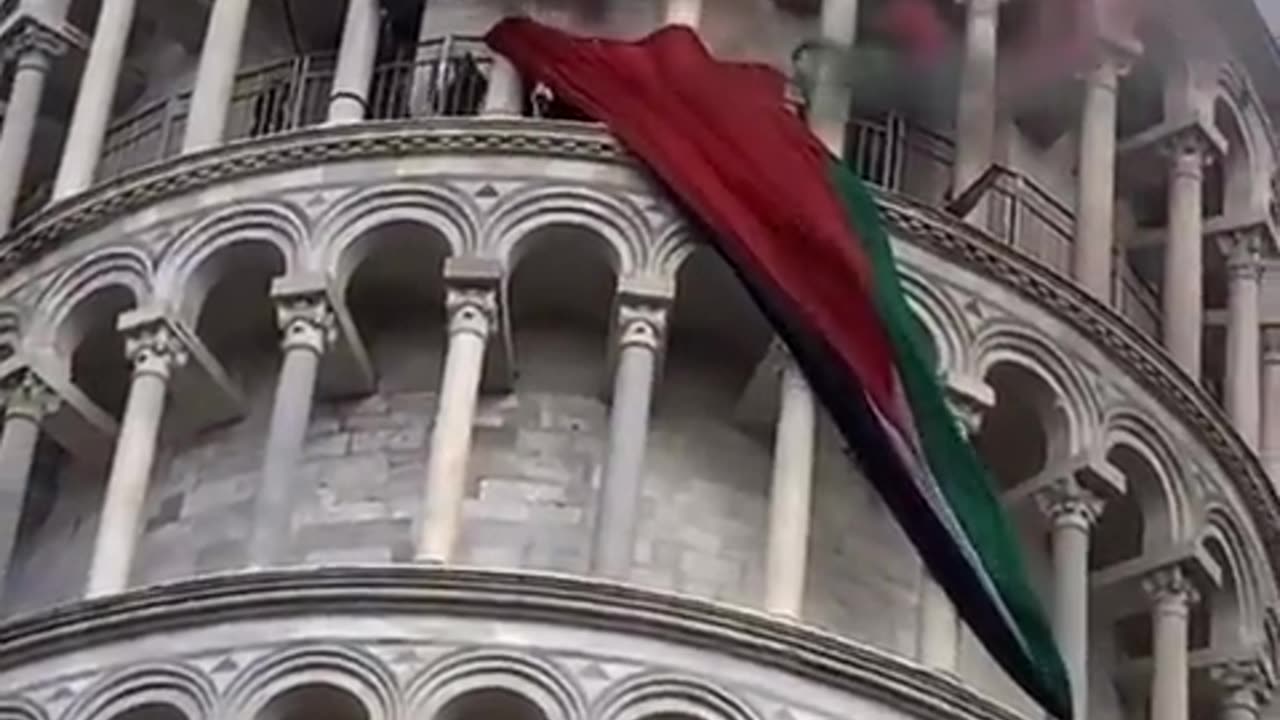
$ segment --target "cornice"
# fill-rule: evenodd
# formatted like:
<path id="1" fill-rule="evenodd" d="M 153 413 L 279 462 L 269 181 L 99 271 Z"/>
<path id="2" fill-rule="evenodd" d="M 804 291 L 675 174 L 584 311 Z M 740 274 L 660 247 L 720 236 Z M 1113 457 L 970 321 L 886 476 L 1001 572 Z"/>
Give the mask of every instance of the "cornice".
<path id="1" fill-rule="evenodd" d="M 358 124 L 336 128 L 318 127 L 283 135 L 235 143 L 194 154 L 177 156 L 133 171 L 37 212 L 0 239 L 0 279 L 93 229 L 158 201 L 218 184 L 265 173 L 348 160 L 450 154 L 554 157 L 637 167 L 634 159 L 599 125 L 522 119 L 455 118 L 423 121 Z M 1232 428 L 1222 409 L 1149 338 L 1117 313 L 1050 268 L 937 209 L 902 195 L 881 191 L 876 195 L 888 221 L 899 229 L 900 236 L 986 277 L 996 278 L 1052 312 L 1094 342 L 1174 413 L 1198 432 L 1242 494 L 1263 537 L 1270 557 L 1280 557 L 1280 502 L 1259 461 Z M 1273 563 L 1272 572 L 1280 585 L 1280 564 Z"/>
<path id="2" fill-rule="evenodd" d="M 960 720 L 1018 720 L 1019 716 L 951 677 L 926 669 L 891 653 L 758 612 L 601 580 L 548 574 L 409 565 L 308 568 L 214 576 L 146 588 L 96 600 L 82 601 L 0 624 L 0 671 L 63 653 L 82 652 L 97 644 L 244 620 L 297 618 L 309 614 L 385 617 L 389 615 L 476 617 L 500 621 L 560 624 L 628 634 L 725 653 L 760 666 L 786 672 L 903 709 L 914 716 Z"/>

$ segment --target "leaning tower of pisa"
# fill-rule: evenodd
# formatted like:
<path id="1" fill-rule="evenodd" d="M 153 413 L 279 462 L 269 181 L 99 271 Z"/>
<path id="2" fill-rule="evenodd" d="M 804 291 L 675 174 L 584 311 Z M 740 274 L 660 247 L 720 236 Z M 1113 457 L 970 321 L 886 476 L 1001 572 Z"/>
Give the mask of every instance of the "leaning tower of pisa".
<path id="1" fill-rule="evenodd" d="M 1097 720 L 1271 719 L 1280 637 L 1280 274 L 1277 189 L 1280 53 L 1252 0 L 1165 0 L 1130 32 L 1100 23 L 1086 74 L 1053 82 L 1031 102 L 1013 102 L 994 80 L 1020 69 L 1011 42 L 1030 0 L 947 0 L 955 77 L 905 105 L 903 87 L 866 93 L 814 70 L 796 48 L 833 46 L 858 59 L 881 43 L 865 0 L 8 0 L 0 3 L 0 404 L 0 720 L 1040 720 L 1044 714 L 1004 675 L 962 623 L 841 443 L 823 407 L 735 276 L 679 205 L 601 125 L 548 117 L 529 82 L 480 38 L 497 19 L 519 13 L 579 33 L 633 39 L 666 24 L 687 24 L 720 56 L 777 65 L 815 114 L 814 131 L 874 188 L 914 311 L 927 333 L 952 407 L 995 477 L 1068 664 L 1082 718 Z M 965 218 L 947 203 L 981 176 L 985 189 Z"/>

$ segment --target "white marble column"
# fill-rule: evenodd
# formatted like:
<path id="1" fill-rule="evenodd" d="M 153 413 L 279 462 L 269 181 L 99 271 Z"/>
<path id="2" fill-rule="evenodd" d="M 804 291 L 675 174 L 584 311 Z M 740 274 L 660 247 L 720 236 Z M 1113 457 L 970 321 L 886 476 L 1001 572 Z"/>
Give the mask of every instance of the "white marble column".
<path id="1" fill-rule="evenodd" d="M 1114 216 L 1117 116 L 1118 62 L 1111 52 L 1104 49 L 1085 78 L 1083 103 L 1078 144 L 1078 174 L 1076 186 L 1076 210 L 1072 254 L 1072 270 L 1075 280 L 1095 297 L 1105 303 L 1111 303 L 1114 243 Z"/>
<path id="2" fill-rule="evenodd" d="M 460 534 L 475 411 L 482 377 L 487 342 L 496 325 L 497 295 L 492 288 L 452 288 L 447 291 L 446 305 L 449 337 L 430 449 L 417 555 L 420 560 L 445 564 L 453 560 L 457 538 Z"/>
<path id="3" fill-rule="evenodd" d="M 276 296 L 277 323 L 281 330 L 282 361 L 277 382 L 264 453 L 263 469 L 254 506 L 253 529 L 248 551 L 249 563 L 255 567 L 268 567 L 286 562 L 290 556 L 293 510 L 296 498 L 295 484 L 313 404 L 320 359 L 336 338 L 335 318 L 323 291 Z"/>
<path id="4" fill-rule="evenodd" d="M 1089 606 L 1088 558 L 1091 532 L 1104 507 L 1101 499 L 1072 480 L 1065 480 L 1039 493 L 1036 499 L 1041 510 L 1052 522 L 1051 540 L 1054 572 L 1054 592 L 1053 615 L 1055 635 L 1070 677 L 1075 720 L 1087 720 L 1089 699 L 1088 670 Z"/>
<path id="5" fill-rule="evenodd" d="M 1254 229 L 1230 233 L 1221 239 L 1222 248 L 1227 257 L 1228 294 L 1227 345 L 1227 362 L 1225 382 L 1225 405 L 1228 415 L 1239 434 L 1252 449 L 1259 449 L 1261 419 L 1261 359 L 1260 292 L 1261 266 L 1260 259 L 1261 239 Z"/>
<path id="6" fill-rule="evenodd" d="M 664 21 L 666 25 L 683 25 L 696 30 L 699 26 L 702 13 L 702 0 L 666 0 L 665 15 Z"/>
<path id="7" fill-rule="evenodd" d="M 135 0 L 102 0 L 89 53 L 81 77 L 77 96 L 53 189 L 53 200 L 61 200 L 91 187 L 101 154 L 135 11 Z"/>
<path id="8" fill-rule="evenodd" d="M 377 55 L 380 18 L 378 0 L 347 0 L 347 7 L 327 117 L 329 124 L 355 123 L 364 120 L 368 113 L 369 94 Z"/>
<path id="9" fill-rule="evenodd" d="M 138 538 L 166 399 L 167 386 L 173 371 L 186 362 L 187 353 L 169 327 L 161 322 L 153 322 L 128 330 L 126 337 L 126 354 L 133 366 L 132 379 L 117 441 L 99 520 L 90 568 L 86 595 L 91 598 L 126 590 Z"/>
<path id="10" fill-rule="evenodd" d="M 198 66 L 184 138 L 183 151 L 190 152 L 219 145 L 223 139 L 236 74 L 239 67 L 242 46 L 252 0 L 214 0 Z"/>
<path id="11" fill-rule="evenodd" d="M 1219 712 L 1217 716 L 1219 720 L 1259 720 L 1264 701 L 1269 693 L 1262 668 L 1256 662 L 1228 662 L 1210 668 L 1210 678 L 1220 689 Z"/>
<path id="12" fill-rule="evenodd" d="M 805 588 L 812 507 L 812 493 L 816 421 L 816 410 L 813 396 L 801 371 L 789 357 L 780 370 L 780 406 L 775 435 L 767 544 L 765 610 L 795 619 L 801 616 Z"/>
<path id="13" fill-rule="evenodd" d="M 624 580 L 628 577 L 633 557 L 641 501 L 644 458 L 647 443 L 650 409 L 658 355 L 666 329 L 666 309 L 656 306 L 624 303 L 619 310 L 619 347 L 613 388 L 608 451 L 595 522 L 590 568 L 594 573 L 609 578 Z"/>
<path id="14" fill-rule="evenodd" d="M 834 154 L 843 155 L 851 100 L 851 88 L 846 65 L 849 61 L 848 53 L 855 42 L 858 4 L 858 0 L 823 0 L 820 19 L 821 45 L 818 49 L 807 112 L 810 129 Z"/>
<path id="15" fill-rule="evenodd" d="M 1262 401 L 1261 458 L 1274 483 L 1280 484 L 1280 325 L 1269 325 L 1262 330 L 1262 354 L 1261 389 Z"/>
<path id="16" fill-rule="evenodd" d="M 918 626 L 916 657 L 923 665 L 954 673 L 958 667 L 961 636 L 961 627 L 957 611 L 947 594 L 934 580 L 925 566 L 922 571 L 917 622 Z M 995 395 L 984 385 L 965 381 L 961 387 L 949 386 L 947 393 L 948 405 L 959 423 L 961 432 L 971 438 L 980 431 L 983 413 L 991 408 Z"/>
<path id="17" fill-rule="evenodd" d="M 0 235 L 4 234 L 11 226 L 35 131 L 46 79 L 54 58 L 65 51 L 66 43 L 51 31 L 30 21 L 11 39 L 4 51 L 4 61 L 14 63 L 11 87 L 0 130 Z"/>
<path id="18" fill-rule="evenodd" d="M 993 161 L 997 107 L 997 35 L 1000 0 L 960 0 L 966 4 L 966 24 L 959 93 L 955 122 L 955 154 L 952 179 L 953 193 L 957 195 L 969 188 L 987 169 Z"/>
<path id="19" fill-rule="evenodd" d="M 1156 571 L 1143 580 L 1143 587 L 1152 602 L 1153 642 L 1153 669 L 1150 700 L 1151 718 L 1162 720 L 1189 720 L 1189 608 L 1199 600 L 1199 593 L 1182 569 L 1171 567 Z"/>
<path id="20" fill-rule="evenodd" d="M 0 390 L 4 403 L 4 423 L 0 441 L 0 589 L 12 558 L 25 497 L 40 433 L 40 423 L 46 415 L 56 410 L 60 400 L 35 374 L 23 368 L 0 382 Z"/>
<path id="21" fill-rule="evenodd" d="M 484 100 L 482 114 L 488 116 L 519 117 L 524 111 L 523 82 L 515 66 L 505 57 L 495 52 L 492 56 L 492 65 L 489 76 L 489 83 Z"/>
<path id="22" fill-rule="evenodd" d="M 1203 229 L 1202 196 L 1203 172 L 1207 149 L 1206 143 L 1197 135 L 1184 134 L 1168 142 L 1167 150 L 1170 160 L 1167 239 L 1163 270 L 1162 301 L 1164 346 L 1177 363 L 1199 384 L 1201 368 L 1201 342 L 1203 327 Z"/>

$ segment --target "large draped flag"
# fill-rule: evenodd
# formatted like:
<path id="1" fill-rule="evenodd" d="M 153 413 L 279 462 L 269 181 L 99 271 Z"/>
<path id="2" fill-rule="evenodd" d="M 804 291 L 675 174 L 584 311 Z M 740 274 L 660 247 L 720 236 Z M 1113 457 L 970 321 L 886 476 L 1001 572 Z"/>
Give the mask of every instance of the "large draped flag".
<path id="1" fill-rule="evenodd" d="M 1003 668 L 1049 712 L 1063 720 L 1071 718 L 1070 682 L 1041 605 L 1029 583 L 1017 541 L 980 460 L 950 412 L 899 282 L 887 235 L 872 198 L 860 181 L 809 132 L 803 120 L 784 104 L 785 79 L 771 67 L 717 62 L 688 28 L 669 27 L 635 43 L 574 37 L 524 18 L 501 21 L 486 39 L 530 80 L 543 84 L 574 111 L 603 123 L 679 200 L 737 274 L 790 350 L 847 443 L 848 448 L 969 626 Z"/>

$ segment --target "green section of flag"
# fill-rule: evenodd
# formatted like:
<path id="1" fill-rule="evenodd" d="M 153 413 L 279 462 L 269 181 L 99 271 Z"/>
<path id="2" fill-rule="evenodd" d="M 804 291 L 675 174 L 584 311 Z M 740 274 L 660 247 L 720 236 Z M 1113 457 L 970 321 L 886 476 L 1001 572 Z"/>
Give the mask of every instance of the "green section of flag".
<path id="1" fill-rule="evenodd" d="M 957 542 L 968 542 L 976 551 L 977 557 L 1021 639 L 1022 651 L 1031 668 L 1031 680 L 1070 713 L 1071 699 L 1069 676 L 1039 599 L 1031 586 L 1017 538 L 994 491 L 990 478 L 971 443 L 962 434 L 948 406 L 934 367 L 926 360 L 924 334 L 905 299 L 886 231 L 875 202 L 859 178 L 847 166 L 833 159 L 829 173 L 834 187 L 846 207 L 853 228 L 871 262 L 874 278 L 874 302 L 891 341 L 896 361 L 930 473 L 967 538 L 957 538 Z M 1016 676 L 1016 669 L 1005 667 Z"/>

